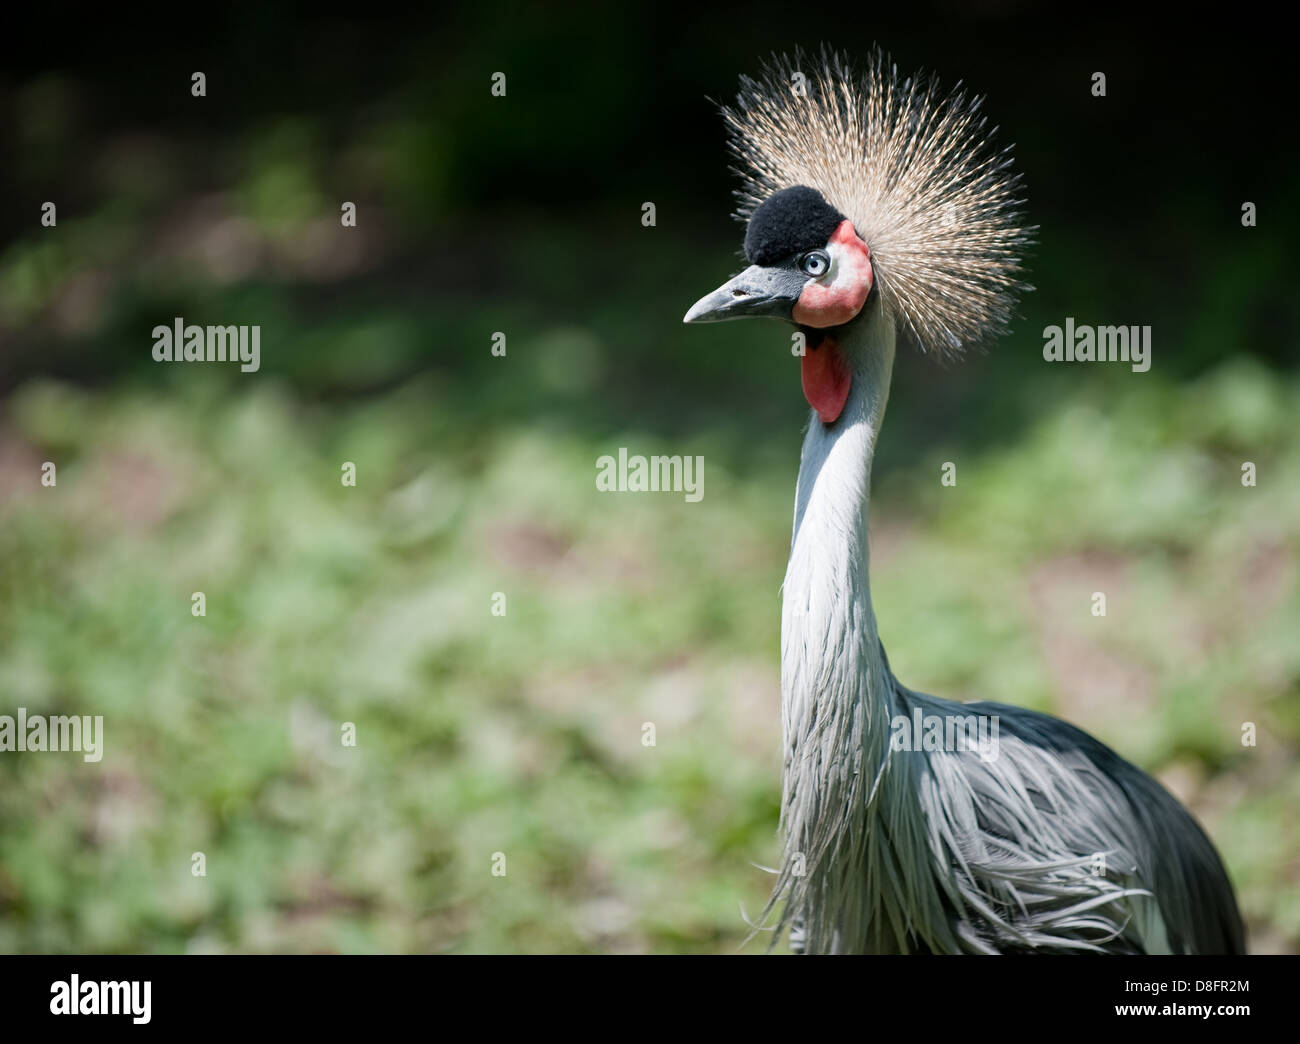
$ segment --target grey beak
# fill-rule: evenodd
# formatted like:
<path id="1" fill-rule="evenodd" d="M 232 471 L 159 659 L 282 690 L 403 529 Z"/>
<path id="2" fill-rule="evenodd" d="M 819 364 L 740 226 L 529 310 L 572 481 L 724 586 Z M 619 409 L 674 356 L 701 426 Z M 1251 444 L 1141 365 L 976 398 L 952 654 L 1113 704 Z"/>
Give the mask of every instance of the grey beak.
<path id="1" fill-rule="evenodd" d="M 684 316 L 684 323 L 711 322 L 748 317 L 770 317 L 790 319 L 793 306 L 808 280 L 807 276 L 791 268 L 776 268 L 753 265 L 695 303 Z"/>

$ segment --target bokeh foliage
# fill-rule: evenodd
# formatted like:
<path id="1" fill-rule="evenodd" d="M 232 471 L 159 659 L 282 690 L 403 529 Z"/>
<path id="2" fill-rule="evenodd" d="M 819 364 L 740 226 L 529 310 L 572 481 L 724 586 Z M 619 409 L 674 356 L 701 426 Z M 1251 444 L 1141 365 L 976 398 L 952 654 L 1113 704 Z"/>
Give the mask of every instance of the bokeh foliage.
<path id="1" fill-rule="evenodd" d="M 1019 154 L 1040 242 L 1022 322 L 990 352 L 949 368 L 903 353 L 876 470 L 872 590 L 893 667 L 908 685 L 955 698 L 995 698 L 1064 714 L 1165 780 L 1205 821 L 1230 866 L 1259 950 L 1300 949 L 1300 583 L 1300 500 L 1293 144 L 1267 112 L 1269 65 L 1218 54 L 1216 90 L 1199 91 L 1189 52 L 1142 27 L 1068 34 L 1017 14 L 941 9 L 939 22 L 878 13 L 857 28 L 812 11 L 796 40 L 776 12 L 747 4 L 745 20 L 698 12 L 688 24 L 626 12 L 473 12 L 359 26 L 265 12 L 222 22 L 184 65 L 151 63 L 166 30 L 140 25 L 114 49 L 70 33 L 58 54 L 28 53 L 7 70 L 2 99 L 13 148 L 0 259 L 0 712 L 104 714 L 107 755 L 95 766 L 72 754 L 0 756 L 0 951 L 735 951 L 765 896 L 779 793 L 778 601 L 804 406 L 784 332 L 774 325 L 682 329 L 681 312 L 737 264 L 720 127 L 711 107 L 764 52 L 796 43 L 887 44 L 899 60 L 973 83 Z M 1153 325 L 1153 371 L 1044 365 L 1039 330 L 1063 319 Z M 178 314 L 193 323 L 260 323 L 262 371 L 153 364 L 148 330 Z M 705 500 L 596 493 L 595 457 L 618 450 L 705 455 Z M 209 73 L 209 98 L 189 98 L 190 64 Z M 1109 70 L 1110 97 L 1087 96 L 1092 68 Z M 57 230 L 36 224 L 43 200 L 59 201 Z M 1228 128 L 1233 147 L 1206 154 L 1208 131 Z M 359 203 L 359 228 L 338 227 L 343 199 Z M 1259 228 L 1240 227 L 1242 200 L 1259 203 Z M 339 722 L 357 723 L 359 747 L 338 746 Z M 38 486 L 43 460 L 59 463 L 58 487 Z M 1108 617 L 1088 614 L 1092 591 L 1108 592 Z M 505 100 L 487 92 L 494 70 L 509 73 Z M 358 487 L 338 483 L 343 460 L 358 463 Z M 1257 723 L 1259 747 L 1241 747 L 1241 722 Z M 207 853 L 208 877 L 189 875 L 191 852 Z M 488 874 L 492 852 L 508 854 L 507 878 Z M 957 463 L 957 487 L 938 486 L 943 461 Z M 508 333 L 506 360 L 488 354 L 496 330 Z M 657 202 L 658 226 L 640 226 L 642 201 Z M 1258 487 L 1240 485 L 1243 460 L 1258 465 Z M 507 592 L 508 616 L 489 615 L 494 591 Z M 201 589 L 208 617 L 188 612 Z"/>

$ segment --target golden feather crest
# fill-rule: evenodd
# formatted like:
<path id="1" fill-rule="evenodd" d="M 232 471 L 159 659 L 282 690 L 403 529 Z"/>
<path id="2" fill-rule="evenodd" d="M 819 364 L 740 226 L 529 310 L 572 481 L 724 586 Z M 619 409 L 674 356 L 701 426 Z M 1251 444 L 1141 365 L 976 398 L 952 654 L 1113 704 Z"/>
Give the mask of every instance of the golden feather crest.
<path id="1" fill-rule="evenodd" d="M 947 356 L 1006 330 L 1023 284 L 1022 256 L 1036 230 L 1023 223 L 1020 176 L 1012 170 L 1011 147 L 998 149 L 991 143 L 996 131 L 981 114 L 982 99 L 959 90 L 945 94 L 932 76 L 900 78 L 890 58 L 878 49 L 857 75 L 842 55 L 826 50 L 816 60 L 801 53 L 773 57 L 758 80 L 743 76 L 736 106 L 722 109 L 743 180 L 737 216 L 744 220 L 771 193 L 798 183 L 814 188 L 851 221 L 870 248 L 883 305 L 922 349 Z"/>

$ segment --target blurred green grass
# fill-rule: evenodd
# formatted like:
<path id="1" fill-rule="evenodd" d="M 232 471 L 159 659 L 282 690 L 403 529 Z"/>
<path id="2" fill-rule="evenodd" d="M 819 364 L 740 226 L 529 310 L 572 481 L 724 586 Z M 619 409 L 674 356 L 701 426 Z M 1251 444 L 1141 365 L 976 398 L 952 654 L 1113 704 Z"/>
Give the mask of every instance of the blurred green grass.
<path id="1" fill-rule="evenodd" d="M 327 407 L 270 378 L 241 393 L 220 379 L 178 381 L 168 394 L 130 382 L 98 391 L 37 379 L 10 397 L 0 454 L 0 692 L 32 713 L 103 713 L 107 755 L 94 766 L 64 754 L 0 757 L 0 951 L 734 951 L 765 896 L 779 794 L 778 606 L 798 433 L 773 431 L 764 450 L 701 434 L 667 442 L 642 430 L 595 434 L 554 426 L 495 424 L 468 440 L 455 384 L 421 375 L 383 394 Z M 939 446 L 882 476 L 874 505 L 874 596 L 894 668 L 910 685 L 956 698 L 993 697 L 1064 714 L 1167 780 L 1203 817 L 1225 856 L 1262 949 L 1295 949 L 1298 941 L 1300 682 L 1300 486 L 1285 470 L 1300 450 L 1300 382 L 1236 361 L 1182 387 L 1136 379 L 1098 403 L 1081 394 L 1010 446 L 970 452 Z M 705 455 L 705 499 L 595 492 L 595 458 L 620 446 Z M 43 459 L 59 461 L 58 486 L 38 486 Z M 1240 486 L 1240 460 L 1257 462 L 1259 487 Z M 1258 722 L 1259 747 L 1240 747 L 1243 720 Z M 939 486 L 940 463 L 957 460 L 958 486 Z M 1091 591 L 1108 592 L 1108 616 L 1090 616 Z M 339 745 L 343 721 L 357 724 L 358 747 Z M 189 875 L 193 851 L 207 854 L 207 878 Z M 342 461 L 357 463 L 357 487 L 340 485 Z M 207 618 L 191 617 L 190 594 L 206 593 Z M 490 614 L 493 592 L 507 594 L 507 615 Z M 507 876 L 489 873 L 496 851 L 507 854 Z M 643 723 L 656 724 L 656 746 L 642 746 Z"/>
<path id="2" fill-rule="evenodd" d="M 779 603 L 804 407 L 783 329 L 735 324 L 683 331 L 682 311 L 736 265 L 720 124 L 704 96 L 725 97 L 756 55 L 791 43 L 784 18 L 649 27 L 637 13 L 523 13 L 501 34 L 495 9 L 463 9 L 448 26 L 311 24 L 272 11 L 211 27 L 213 90 L 201 111 L 157 78 L 150 32 L 8 85 L 0 97 L 15 129 L 0 292 L 0 712 L 104 714 L 107 754 L 97 765 L 63 753 L 0 757 L 0 950 L 30 952 L 281 951 L 757 952 L 741 913 L 761 910 L 778 844 Z M 1284 126 L 1242 95 L 1255 74 L 1206 97 L 1180 53 L 1070 34 L 1042 36 L 978 18 L 942 35 L 926 17 L 888 34 L 902 64 L 931 63 L 950 79 L 969 71 L 1017 142 L 1040 235 L 1024 317 L 992 351 L 945 370 L 903 351 L 874 473 L 873 593 L 891 663 L 906 684 L 952 698 L 995 698 L 1063 714 L 1164 779 L 1205 820 L 1237 883 L 1256 951 L 1300 951 L 1300 496 L 1293 192 Z M 1067 316 L 1154 325 L 1154 370 L 1044 366 L 1036 331 Z M 260 373 L 152 364 L 146 331 L 178 314 L 190 322 L 263 326 Z M 618 449 L 705 455 L 705 498 L 597 494 L 594 461 Z M 1101 53 L 1131 85 L 1098 107 L 1066 81 Z M 508 105 L 480 89 L 493 68 L 512 70 Z M 1231 121 L 1237 144 L 1205 164 L 1204 144 Z M 58 229 L 33 227 L 42 200 L 59 200 Z M 1242 195 L 1260 200 L 1260 227 L 1238 225 Z M 337 225 L 342 199 L 358 202 L 359 226 Z M 658 227 L 639 225 L 642 200 L 658 202 Z M 488 354 L 493 331 L 509 334 L 507 359 Z M 43 460 L 58 462 L 58 486 L 38 484 Z M 1259 465 L 1259 487 L 1240 486 L 1245 459 Z M 1240 746 L 1242 721 L 1258 724 L 1259 746 Z M 1093 591 L 1108 593 L 1108 617 L 1090 616 Z M 340 723 L 356 723 L 358 747 L 339 745 Z M 958 486 L 939 486 L 942 462 L 957 463 Z M 340 486 L 342 462 L 357 463 L 358 486 Z M 206 593 L 207 617 L 190 616 L 192 592 Z M 207 854 L 207 877 L 190 876 L 194 851 Z M 1120 150 L 1125 163 L 1081 163 Z"/>

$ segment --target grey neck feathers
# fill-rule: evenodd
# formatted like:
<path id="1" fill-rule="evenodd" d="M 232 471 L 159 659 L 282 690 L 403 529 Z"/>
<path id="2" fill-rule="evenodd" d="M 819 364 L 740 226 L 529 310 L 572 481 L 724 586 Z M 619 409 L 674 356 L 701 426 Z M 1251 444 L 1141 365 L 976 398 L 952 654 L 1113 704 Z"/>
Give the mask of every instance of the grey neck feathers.
<path id="1" fill-rule="evenodd" d="M 896 703 L 891 675 L 880 647 L 868 580 L 868 514 L 871 462 L 886 405 L 895 347 L 894 323 L 876 307 L 839 333 L 838 340 L 854 373 L 851 391 L 841 418 L 827 427 L 814 414 L 802 448 L 791 553 L 783 587 L 782 668 L 784 755 L 782 818 L 786 846 L 774 896 L 787 899 L 778 929 L 793 925 L 792 941 L 809 952 L 826 952 L 844 946 L 906 952 L 909 928 L 898 922 L 898 911 L 908 909 L 900 890 L 913 888 L 898 871 L 914 853 L 898 851 L 898 846 L 925 845 L 924 825 L 911 790 L 900 776 L 907 768 L 889 757 L 890 724 Z"/>
<path id="2" fill-rule="evenodd" d="M 1019 740 L 988 765 L 914 750 L 890 751 L 893 717 L 923 705 L 935 712 L 952 705 L 904 688 L 893 678 L 879 641 L 868 580 L 868 510 L 871 463 L 887 400 L 894 350 L 894 325 L 876 308 L 839 333 L 854 379 L 842 417 L 827 427 L 813 415 L 802 451 L 791 552 L 783 589 L 782 643 L 783 797 L 784 851 L 766 916 L 784 900 L 774 939 L 789 927 L 792 947 L 811 953 L 995 952 L 999 947 L 1099 951 L 1122 935 L 1142 952 L 1171 952 L 1160 907 L 1134 868 L 1148 862 L 1146 830 L 1125 833 L 1124 810 L 1133 807 L 1120 785 L 1100 786 L 1097 772 L 1079 772 L 1077 759 Z M 1044 816 L 1024 794 L 1030 785 L 1057 797 L 1057 815 Z M 977 831 L 981 799 L 1000 818 L 996 837 Z M 1161 794 L 1157 785 L 1131 767 L 1135 792 Z M 1107 853 L 1114 871 L 1098 876 L 1091 853 Z M 1079 745 L 1078 736 L 1058 723 L 1062 743 Z"/>

